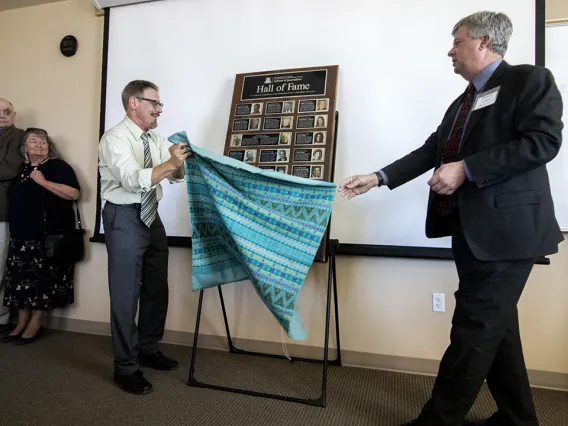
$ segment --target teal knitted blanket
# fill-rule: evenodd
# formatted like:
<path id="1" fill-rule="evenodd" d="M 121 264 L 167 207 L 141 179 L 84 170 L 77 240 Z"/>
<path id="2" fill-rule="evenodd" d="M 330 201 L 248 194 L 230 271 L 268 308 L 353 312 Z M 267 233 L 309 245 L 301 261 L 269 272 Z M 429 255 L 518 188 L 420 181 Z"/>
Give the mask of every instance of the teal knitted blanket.
<path id="1" fill-rule="evenodd" d="M 328 224 L 336 191 L 335 184 L 322 181 L 314 181 L 254 167 L 235 159 L 208 151 L 195 145 L 190 145 L 194 154 L 185 161 L 186 177 L 192 235 L 192 287 L 194 291 L 249 279 L 260 298 L 292 339 L 303 340 L 306 336 L 296 306 L 297 298 L 322 239 Z M 169 137 L 170 143 L 189 142 L 185 132 L 179 132 Z"/>

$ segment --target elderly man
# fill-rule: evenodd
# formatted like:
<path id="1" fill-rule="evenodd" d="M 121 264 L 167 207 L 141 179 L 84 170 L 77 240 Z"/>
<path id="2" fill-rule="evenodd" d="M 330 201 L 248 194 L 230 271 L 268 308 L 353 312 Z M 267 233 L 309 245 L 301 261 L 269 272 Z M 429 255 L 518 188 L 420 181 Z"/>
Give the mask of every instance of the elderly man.
<path id="1" fill-rule="evenodd" d="M 139 365 L 161 370 L 174 370 L 178 365 L 177 361 L 164 356 L 157 345 L 163 336 L 168 305 L 168 246 L 165 230 L 157 210 L 162 194 L 160 182 L 167 178 L 171 182 L 182 182 L 185 176 L 184 161 L 190 154 L 187 144 L 174 145 L 153 131 L 157 126 L 157 120 L 163 110 L 157 86 L 149 81 L 136 80 L 129 83 L 122 92 L 122 102 L 127 115 L 120 123 L 106 132 L 101 139 L 99 151 L 99 167 L 101 182 L 101 197 L 104 204 L 103 221 L 108 258 L 108 267 L 111 313 L 111 329 L 115 356 L 114 365 L 114 380 L 123 390 L 136 394 L 147 394 L 152 388 L 139 369 Z M 138 304 L 140 308 L 137 326 L 136 317 Z"/>
<path id="2" fill-rule="evenodd" d="M 9 230 L 7 221 L 8 203 L 7 194 L 10 183 L 21 172 L 23 164 L 23 160 L 20 150 L 22 139 L 25 132 L 15 127 L 14 123 L 16 115 L 12 104 L 7 100 L 0 98 L 0 333 L 9 329 L 9 313 L 8 309 L 2 306 L 3 295 L 4 295 L 3 283 L 9 238 Z"/>
<path id="3" fill-rule="evenodd" d="M 375 173 L 349 177 L 340 184 L 339 191 L 348 198 L 362 194 L 374 187 L 385 185 L 393 190 L 435 167 L 435 172 L 429 182 L 431 188 L 426 224 L 426 235 L 432 238 L 452 235 L 452 248 L 459 278 L 449 346 L 442 359 L 431 397 L 418 418 L 406 425 L 427 426 L 454 426 L 477 424 L 497 426 L 538 426 L 522 350 L 519 328 L 517 305 L 536 258 L 556 252 L 563 237 L 555 218 L 546 166 L 559 152 L 562 139 L 562 100 L 551 72 L 543 67 L 527 65 L 511 66 L 503 60 L 512 31 L 511 20 L 502 13 L 479 12 L 460 20 L 453 29 L 454 44 L 448 54 L 452 61 L 454 70 L 469 83 L 466 90 L 451 104 L 438 128 L 420 148 Z M 485 379 L 499 409 L 492 417 L 479 423 L 464 420 Z"/>

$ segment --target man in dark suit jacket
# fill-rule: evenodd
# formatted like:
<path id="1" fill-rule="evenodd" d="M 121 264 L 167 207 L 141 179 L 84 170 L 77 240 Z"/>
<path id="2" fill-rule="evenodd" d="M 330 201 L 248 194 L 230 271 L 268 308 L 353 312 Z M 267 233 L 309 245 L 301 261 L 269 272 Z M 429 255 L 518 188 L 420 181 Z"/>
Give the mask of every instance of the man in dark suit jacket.
<path id="1" fill-rule="evenodd" d="M 561 146 L 562 116 L 562 100 L 552 75 L 546 68 L 528 65 L 510 66 L 503 59 L 513 27 L 509 18 L 503 14 L 480 12 L 462 19 L 453 29 L 454 44 L 448 55 L 453 59 L 454 71 L 470 83 L 465 92 L 450 105 L 440 125 L 421 147 L 375 173 L 349 177 L 340 184 L 339 191 L 349 199 L 383 184 L 393 189 L 435 168 L 433 176 L 428 182 L 431 188 L 426 224 L 426 235 L 432 238 L 452 235 L 452 248 L 459 278 L 455 311 L 452 321 L 451 342 L 442 359 L 432 395 L 418 418 L 406 425 L 429 426 L 454 426 L 478 424 L 506 426 L 538 426 L 521 346 L 517 309 L 517 304 L 536 258 L 556 252 L 563 237 L 555 217 L 546 164 L 556 156 Z M 485 379 L 499 409 L 492 417 L 479 423 L 464 420 Z"/>
<path id="2" fill-rule="evenodd" d="M 15 114 L 13 106 L 10 102 L 4 99 L 0 98 L 0 333 L 8 329 L 9 314 L 8 309 L 2 306 L 2 301 L 4 293 L 3 288 L 3 280 L 9 240 L 9 234 L 7 220 L 7 191 L 12 179 L 16 177 L 22 171 L 23 159 L 20 152 L 21 142 L 24 134 L 23 130 L 18 129 L 14 126 Z"/>

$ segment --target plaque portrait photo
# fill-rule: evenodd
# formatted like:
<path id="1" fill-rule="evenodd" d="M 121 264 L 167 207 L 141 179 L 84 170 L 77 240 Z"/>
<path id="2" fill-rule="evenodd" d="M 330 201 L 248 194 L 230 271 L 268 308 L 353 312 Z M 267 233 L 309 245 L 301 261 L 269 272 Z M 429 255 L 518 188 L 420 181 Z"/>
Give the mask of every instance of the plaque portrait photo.
<path id="1" fill-rule="evenodd" d="M 316 166 L 311 166 L 311 174 L 310 178 L 313 179 L 322 179 L 323 173 L 323 166 L 318 166 L 320 165 Z"/>
<path id="2" fill-rule="evenodd" d="M 288 166 L 276 166 L 275 169 L 275 171 L 286 174 L 287 172 L 287 170 Z"/>
<path id="3" fill-rule="evenodd" d="M 254 163 L 256 160 L 256 150 L 246 150 L 244 156 L 244 162 L 247 163 Z"/>
<path id="4" fill-rule="evenodd" d="M 291 117 L 285 116 L 287 117 L 282 117 L 281 122 L 281 129 L 292 129 L 293 127 L 293 117 Z"/>
<path id="5" fill-rule="evenodd" d="M 231 137 L 231 141 L 230 146 L 232 147 L 236 147 L 241 146 L 242 142 L 242 134 L 233 134 Z"/>
<path id="6" fill-rule="evenodd" d="M 292 137 L 292 133 L 280 133 L 279 144 L 280 145 L 290 145 Z"/>
<path id="7" fill-rule="evenodd" d="M 293 113 L 294 111 L 294 107 L 295 101 L 285 101 L 284 103 L 283 101 L 282 113 Z"/>
<path id="8" fill-rule="evenodd" d="M 316 162 L 325 160 L 324 159 L 324 149 L 322 148 L 320 149 L 313 149 L 312 152 L 312 156 L 311 161 Z"/>
<path id="9" fill-rule="evenodd" d="M 327 115 L 319 115 L 321 116 L 316 116 L 315 123 L 315 127 L 318 128 L 323 128 L 327 127 Z"/>
<path id="10" fill-rule="evenodd" d="M 320 99 L 316 101 L 317 108 L 316 106 L 316 111 L 320 112 L 327 112 L 329 109 L 329 99 Z"/>
<path id="11" fill-rule="evenodd" d="M 277 158 L 277 162 L 288 162 L 289 160 L 289 149 L 279 149 L 278 152 Z"/>
<path id="12" fill-rule="evenodd" d="M 251 118 L 250 121 L 250 125 L 249 130 L 260 130 L 260 125 L 261 119 L 259 118 Z"/>
<path id="13" fill-rule="evenodd" d="M 251 115 L 258 115 L 262 114 L 263 104 L 261 103 L 254 103 L 256 104 L 252 104 L 252 108 Z"/>
<path id="14" fill-rule="evenodd" d="M 326 131 L 319 131 L 321 132 L 316 132 L 314 138 L 313 143 L 316 144 L 325 144 L 326 142 Z"/>

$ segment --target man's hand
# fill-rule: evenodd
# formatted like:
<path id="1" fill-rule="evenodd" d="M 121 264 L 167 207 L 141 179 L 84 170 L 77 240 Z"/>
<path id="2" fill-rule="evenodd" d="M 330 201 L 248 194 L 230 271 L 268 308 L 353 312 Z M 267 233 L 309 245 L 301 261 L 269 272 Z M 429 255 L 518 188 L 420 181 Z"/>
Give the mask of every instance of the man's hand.
<path id="1" fill-rule="evenodd" d="M 441 195 L 451 195 L 462 185 L 465 180 L 465 174 L 463 162 L 459 161 L 460 162 L 454 162 L 442 165 L 434 174 L 432 178 L 428 182 L 428 183 L 433 191 Z"/>
<path id="2" fill-rule="evenodd" d="M 343 197 L 347 197 L 348 200 L 358 195 L 363 194 L 370 190 L 372 188 L 378 186 L 378 176 L 374 173 L 363 175 L 357 175 L 349 177 L 342 181 L 339 186 L 338 190 Z"/>
<path id="3" fill-rule="evenodd" d="M 184 143 L 175 144 L 170 147 L 169 150 L 171 156 L 170 160 L 168 160 L 174 169 L 178 169 L 182 167 L 186 158 L 191 157 L 192 153 L 189 147 L 188 143 L 182 142 Z"/>

